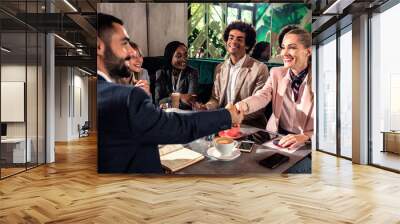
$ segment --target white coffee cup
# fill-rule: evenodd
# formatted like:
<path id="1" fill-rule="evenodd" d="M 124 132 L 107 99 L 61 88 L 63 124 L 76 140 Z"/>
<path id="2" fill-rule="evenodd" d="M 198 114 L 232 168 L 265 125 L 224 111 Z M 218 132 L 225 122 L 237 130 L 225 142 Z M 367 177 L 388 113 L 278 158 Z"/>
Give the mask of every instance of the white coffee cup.
<path id="1" fill-rule="evenodd" d="M 223 137 L 219 137 L 214 139 L 214 144 L 215 148 L 219 151 L 222 156 L 227 156 L 231 155 L 237 145 L 237 142 L 230 138 Z"/>

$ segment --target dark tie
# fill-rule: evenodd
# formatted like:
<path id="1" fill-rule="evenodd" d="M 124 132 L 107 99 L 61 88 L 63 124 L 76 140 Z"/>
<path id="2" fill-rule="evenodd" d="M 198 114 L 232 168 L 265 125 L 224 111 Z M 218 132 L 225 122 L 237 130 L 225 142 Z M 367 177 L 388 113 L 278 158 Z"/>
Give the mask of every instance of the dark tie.
<path id="1" fill-rule="evenodd" d="M 293 91 L 294 95 L 294 100 L 297 101 L 300 87 L 306 76 L 308 72 L 308 71 L 307 67 L 306 69 L 299 73 L 297 76 L 293 74 L 292 70 L 289 70 L 292 81 L 291 87 Z"/>

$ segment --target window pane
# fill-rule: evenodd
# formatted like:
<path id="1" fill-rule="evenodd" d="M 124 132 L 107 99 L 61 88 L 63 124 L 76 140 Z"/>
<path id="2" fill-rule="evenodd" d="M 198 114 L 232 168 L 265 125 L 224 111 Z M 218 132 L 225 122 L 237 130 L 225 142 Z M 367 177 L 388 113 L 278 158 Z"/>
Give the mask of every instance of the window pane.
<path id="1" fill-rule="evenodd" d="M 245 6 L 253 6 L 256 4 L 252 3 L 239 3 L 240 5 Z"/>
<path id="2" fill-rule="evenodd" d="M 224 56 L 225 49 L 223 40 L 224 24 L 224 13 L 223 8 L 219 5 L 210 5 L 210 20 L 208 25 L 208 29 L 209 28 L 207 37 L 208 39 L 208 43 L 207 50 L 210 55 L 210 57 L 215 58 L 220 58 Z"/>
<path id="3" fill-rule="evenodd" d="M 372 163 L 398 170 L 400 170 L 400 155 L 395 153 L 400 153 L 400 132 L 387 134 L 388 139 L 384 140 L 383 132 L 400 130 L 400 102 L 399 98 L 400 92 L 400 73 L 398 69 L 398 56 L 397 54 L 400 50 L 400 45 L 396 44 L 398 41 L 397 29 L 393 29 L 393 27 L 398 27 L 398 21 L 400 21 L 400 4 L 399 4 L 382 13 L 374 15 L 371 20 L 372 38 L 371 36 L 372 45 L 371 60 L 372 58 L 371 91 L 371 119 L 372 123 L 371 127 L 372 141 Z M 386 146 L 384 146 L 383 142 L 386 142 Z"/>
<path id="4" fill-rule="evenodd" d="M 205 4 L 192 3 L 191 5 L 190 3 L 191 11 L 190 20 L 189 20 L 191 28 L 197 28 L 198 30 L 202 30 L 205 24 L 204 23 L 205 5 Z"/>
<path id="5" fill-rule="evenodd" d="M 229 24 L 233 21 L 238 20 L 238 9 L 236 8 L 230 8 L 229 6 L 228 11 L 227 24 Z"/>
<path id="6" fill-rule="evenodd" d="M 318 110 L 318 140 L 318 149 L 333 153 L 336 153 L 336 52 L 336 42 L 335 37 L 332 37 L 331 40 L 326 42 L 319 46 L 318 51 L 318 103 L 317 102 Z"/>
<path id="7" fill-rule="evenodd" d="M 341 68 L 340 77 L 340 117 L 341 125 L 340 123 L 341 131 L 341 139 L 340 137 L 341 145 L 341 155 L 351 158 L 352 156 L 352 32 L 351 30 L 341 35 L 340 40 L 340 70 Z"/>
<path id="8" fill-rule="evenodd" d="M 38 84 L 38 160 L 38 164 L 42 164 L 45 163 L 45 126 L 45 80 L 45 62 L 46 58 L 45 45 L 45 34 L 40 33 L 38 37 L 39 38 L 38 47 L 38 56 L 39 60 L 38 67 L 38 80 L 37 78 Z"/>
<path id="9" fill-rule="evenodd" d="M 26 161 L 31 162 L 31 143 L 30 139 L 26 140 L 25 100 L 27 66 L 26 63 L 26 32 L 13 33 L 15 32 L 1 33 L 1 47 L 8 50 L 1 50 L 1 115 L 1 123 L 6 125 L 6 133 L 2 133 L 1 148 L 1 154 L 0 165 L 2 178 L 25 170 Z"/>
<path id="10" fill-rule="evenodd" d="M 27 35 L 28 60 L 27 63 L 27 78 L 26 85 L 27 97 L 26 101 L 27 105 L 27 134 L 28 142 L 30 145 L 30 154 L 28 154 L 30 157 L 27 164 L 28 168 L 33 167 L 37 165 L 38 151 L 37 135 L 38 129 L 38 121 L 37 119 L 38 115 L 37 111 L 38 101 L 38 97 L 37 93 L 38 89 L 37 87 L 38 75 L 38 65 L 37 67 L 38 59 L 38 48 L 37 50 L 38 42 L 38 36 L 36 32 L 28 32 Z"/>
<path id="11" fill-rule="evenodd" d="M 205 26 L 205 16 L 206 18 L 205 9 L 205 4 L 191 3 L 190 6 L 189 28 L 188 45 L 189 49 L 188 50 L 189 57 L 195 57 L 195 56 L 197 52 L 200 48 L 206 48 L 205 44 L 207 35 L 207 30 Z"/>
<path id="12" fill-rule="evenodd" d="M 242 10 L 241 15 L 241 20 L 247 23 L 252 24 L 253 24 L 253 19 L 252 17 L 253 13 L 251 11 L 247 10 Z"/>
<path id="13" fill-rule="evenodd" d="M 210 10 L 211 11 L 210 16 L 210 21 L 223 21 L 223 17 L 222 10 L 221 6 L 217 5 L 211 5 Z"/>

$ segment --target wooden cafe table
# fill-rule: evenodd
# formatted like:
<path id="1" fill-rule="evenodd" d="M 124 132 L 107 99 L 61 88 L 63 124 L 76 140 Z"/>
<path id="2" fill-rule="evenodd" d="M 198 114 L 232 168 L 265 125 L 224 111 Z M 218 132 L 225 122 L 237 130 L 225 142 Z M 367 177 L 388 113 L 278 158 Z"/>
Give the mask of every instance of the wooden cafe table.
<path id="1" fill-rule="evenodd" d="M 207 151 L 209 143 L 203 138 L 195 141 L 187 145 L 187 146 L 193 150 L 203 154 L 206 158 L 202 160 L 174 173 L 176 174 L 199 175 L 207 174 L 208 175 L 224 175 L 257 174 L 280 173 L 285 173 L 287 170 L 306 157 L 311 153 L 311 145 L 307 144 L 298 149 L 294 152 L 290 153 L 285 152 L 268 147 L 264 145 L 257 145 L 250 153 L 242 152 L 239 157 L 230 161 L 221 161 L 208 155 Z M 277 152 L 278 152 L 289 157 L 289 161 L 284 163 L 273 169 L 271 169 L 261 166 L 258 162 L 263 159 Z M 250 126 L 242 125 L 241 128 L 241 132 L 245 134 L 251 134 L 261 130 Z"/>

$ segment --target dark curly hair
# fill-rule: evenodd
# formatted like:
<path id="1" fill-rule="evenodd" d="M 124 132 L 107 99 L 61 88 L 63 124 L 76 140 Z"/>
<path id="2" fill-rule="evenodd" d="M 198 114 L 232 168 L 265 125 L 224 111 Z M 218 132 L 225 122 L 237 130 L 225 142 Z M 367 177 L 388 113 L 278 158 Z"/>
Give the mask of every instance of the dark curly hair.
<path id="1" fill-rule="evenodd" d="M 225 42 L 227 42 L 229 35 L 230 31 L 235 29 L 240 31 L 241 32 L 245 33 L 245 44 L 247 48 L 246 49 L 246 53 L 249 53 L 250 51 L 253 47 L 256 41 L 256 32 L 253 26 L 250 24 L 240 21 L 234 21 L 227 26 L 224 32 L 224 36 L 223 37 Z"/>

